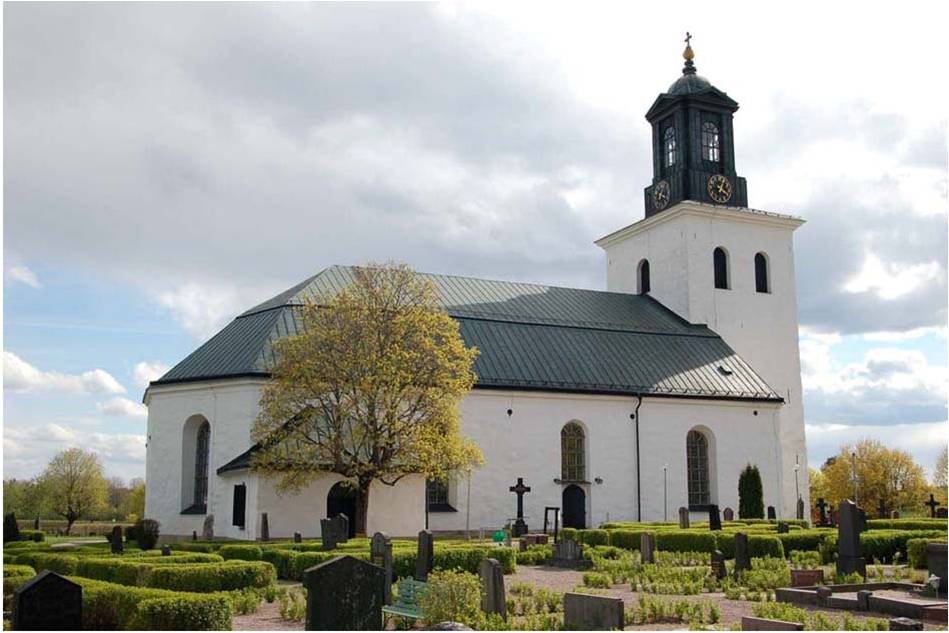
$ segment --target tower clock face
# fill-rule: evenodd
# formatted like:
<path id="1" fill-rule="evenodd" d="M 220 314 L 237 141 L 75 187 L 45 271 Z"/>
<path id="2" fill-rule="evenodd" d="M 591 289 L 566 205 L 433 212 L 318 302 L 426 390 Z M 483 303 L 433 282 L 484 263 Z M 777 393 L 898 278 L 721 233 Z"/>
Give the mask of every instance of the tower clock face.
<path id="1" fill-rule="evenodd" d="M 668 182 L 663 180 L 656 184 L 653 190 L 654 203 L 656 210 L 662 210 L 668 205 L 670 197 L 670 186 Z"/>
<path id="2" fill-rule="evenodd" d="M 707 190 L 711 199 L 718 203 L 726 203 L 731 199 L 733 191 L 731 181 L 725 176 L 720 174 L 716 174 L 709 177 L 707 184 Z"/>

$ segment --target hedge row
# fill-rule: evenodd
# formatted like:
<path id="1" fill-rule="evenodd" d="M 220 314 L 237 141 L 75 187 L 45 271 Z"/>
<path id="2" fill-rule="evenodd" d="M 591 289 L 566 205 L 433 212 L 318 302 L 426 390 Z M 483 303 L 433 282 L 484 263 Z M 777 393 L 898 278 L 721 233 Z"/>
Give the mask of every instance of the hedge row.
<path id="1" fill-rule="evenodd" d="M 661 551 L 691 552 L 712 552 L 717 549 L 722 551 L 727 558 L 734 558 L 735 531 L 704 531 L 682 530 L 669 531 L 633 530 L 607 530 L 608 540 L 605 544 L 598 533 L 604 530 L 576 530 L 564 535 L 565 538 L 573 538 L 587 545 L 610 545 L 630 550 L 639 550 L 642 534 L 650 532 L 654 535 L 657 549 Z M 754 557 L 784 557 L 784 552 L 789 550 L 783 545 L 779 535 L 762 534 L 748 531 L 750 553 Z M 589 539 L 592 532 L 594 537 L 593 542 Z"/>
<path id="2" fill-rule="evenodd" d="M 87 558 L 79 559 L 75 574 L 83 577 L 131 586 L 150 586 L 150 574 L 153 569 L 160 566 L 223 563 L 224 559 L 220 555 L 193 553 L 183 555 L 164 557 L 151 557 L 126 560 L 115 558 Z"/>
<path id="3" fill-rule="evenodd" d="M 180 591 L 205 593 L 219 591 L 227 591 L 251 587 L 262 588 L 274 583 L 276 574 L 274 567 L 270 563 L 259 561 L 230 561 L 217 564 L 167 565 L 153 568 L 148 578 L 149 587 L 175 589 Z"/>
<path id="4" fill-rule="evenodd" d="M 947 541 L 943 538 L 914 538 L 906 541 L 907 559 L 910 566 L 919 569 L 928 567 L 928 557 L 926 551 L 926 545 L 930 543 L 944 543 Z"/>
<path id="5" fill-rule="evenodd" d="M 28 565 L 38 571 L 41 571 L 45 569 L 65 575 L 70 575 L 75 574 L 78 563 L 78 557 L 70 555 L 58 554 L 45 551 L 19 553 L 15 558 L 15 563 L 19 565 Z"/>
<path id="6" fill-rule="evenodd" d="M 18 565 L 15 564 L 11 565 L 3 565 L 3 577 L 21 576 L 25 575 L 28 576 L 32 576 L 36 573 L 33 567 L 26 565 Z"/>
<path id="7" fill-rule="evenodd" d="M 940 538 L 945 542 L 946 535 L 944 530 L 920 531 L 894 530 L 875 530 L 862 533 L 860 539 L 863 555 L 869 559 L 873 558 L 883 562 L 891 563 L 898 552 L 902 561 L 906 561 L 908 557 L 907 541 L 923 538 Z"/>
<path id="8" fill-rule="evenodd" d="M 166 631 L 171 630 L 227 630 L 231 629 L 232 613 L 231 603 L 226 597 L 217 595 L 189 595 L 184 594 L 173 597 L 148 599 L 141 602 L 137 608 L 136 627 L 146 630 Z"/>
<path id="9" fill-rule="evenodd" d="M 868 531 L 873 530 L 942 530 L 944 534 L 947 529 L 947 519 L 924 519 L 871 519 L 867 521 L 867 527 Z"/>
<path id="10" fill-rule="evenodd" d="M 257 561 L 262 560 L 262 548 L 256 545 L 242 544 L 229 544 L 221 547 L 217 553 L 225 559 L 230 560 L 234 559 L 239 560 L 244 560 Z"/>

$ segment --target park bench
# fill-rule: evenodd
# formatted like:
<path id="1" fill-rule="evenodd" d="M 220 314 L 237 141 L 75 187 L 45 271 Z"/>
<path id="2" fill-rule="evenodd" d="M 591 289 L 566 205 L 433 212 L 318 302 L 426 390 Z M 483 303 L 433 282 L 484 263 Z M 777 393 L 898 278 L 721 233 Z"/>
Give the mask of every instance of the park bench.
<path id="1" fill-rule="evenodd" d="M 419 591 L 424 591 L 427 586 L 426 582 L 418 581 L 410 577 L 399 579 L 398 588 L 398 594 L 394 604 L 384 607 L 383 610 L 384 615 L 396 616 L 415 619 L 420 619 L 422 615 L 418 605 L 417 598 Z"/>

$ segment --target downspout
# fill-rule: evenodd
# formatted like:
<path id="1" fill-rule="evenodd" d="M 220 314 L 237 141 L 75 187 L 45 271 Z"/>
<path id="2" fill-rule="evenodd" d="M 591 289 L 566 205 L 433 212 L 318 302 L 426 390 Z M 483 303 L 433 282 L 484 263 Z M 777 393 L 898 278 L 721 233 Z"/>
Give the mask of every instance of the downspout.
<path id="1" fill-rule="evenodd" d="M 634 413 L 632 414 L 635 424 L 636 450 L 637 486 L 637 520 L 641 523 L 641 464 L 639 411 L 642 404 L 642 395 L 637 393 L 637 404 Z"/>

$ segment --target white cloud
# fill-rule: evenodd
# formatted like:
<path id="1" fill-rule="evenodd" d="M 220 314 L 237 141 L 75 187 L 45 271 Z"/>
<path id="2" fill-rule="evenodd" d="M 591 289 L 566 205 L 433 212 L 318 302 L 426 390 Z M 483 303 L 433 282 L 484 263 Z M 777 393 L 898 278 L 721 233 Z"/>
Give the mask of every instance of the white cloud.
<path id="1" fill-rule="evenodd" d="M 148 410 L 146 406 L 123 397 L 116 397 L 104 402 L 97 403 L 97 408 L 102 414 L 113 416 L 121 416 L 135 418 L 147 418 Z"/>
<path id="2" fill-rule="evenodd" d="M 133 379 L 136 386 L 143 388 L 147 388 L 151 381 L 156 380 L 166 373 L 170 368 L 170 366 L 160 361 L 143 361 L 136 364 L 133 370 Z"/>
<path id="3" fill-rule="evenodd" d="M 865 258 L 863 266 L 859 272 L 847 282 L 844 287 L 845 291 L 853 294 L 873 292 L 882 300 L 892 300 L 910 294 L 923 284 L 938 279 L 942 273 L 942 268 L 938 262 L 933 261 L 928 263 L 907 265 L 887 264 L 874 254 L 870 253 Z"/>
<path id="4" fill-rule="evenodd" d="M 226 322 L 240 312 L 251 306 L 243 301 L 240 294 L 233 288 L 189 282 L 175 289 L 159 292 L 156 298 L 157 303 L 171 312 L 172 316 L 187 331 L 198 339 L 205 340 L 222 328 Z"/>
<path id="5" fill-rule="evenodd" d="M 863 339 L 867 341 L 878 342 L 899 342 L 912 340 L 916 340 L 930 334 L 943 338 L 947 338 L 947 328 L 943 327 L 922 327 L 904 331 L 888 331 L 870 332 L 863 334 Z"/>
<path id="6" fill-rule="evenodd" d="M 41 288 L 42 285 L 36 274 L 24 265 L 10 266 L 6 271 L 7 278 L 12 281 L 22 283 L 36 289 Z"/>
<path id="7" fill-rule="evenodd" d="M 4 388 L 17 392 L 62 391 L 72 393 L 122 393 L 126 391 L 111 374 L 101 369 L 95 369 L 78 374 L 66 374 L 54 371 L 41 371 L 12 352 L 3 350 Z"/>
<path id="8" fill-rule="evenodd" d="M 119 475 L 124 478 L 144 475 L 145 445 L 145 434 L 110 434 L 82 429 L 70 422 L 62 423 L 50 423 L 24 428 L 19 428 L 9 424 L 4 425 L 3 447 L 4 463 L 4 477 L 17 477 L 28 478 L 38 475 L 49 460 L 57 453 L 72 447 L 79 447 L 96 453 L 102 461 L 107 475 Z"/>

